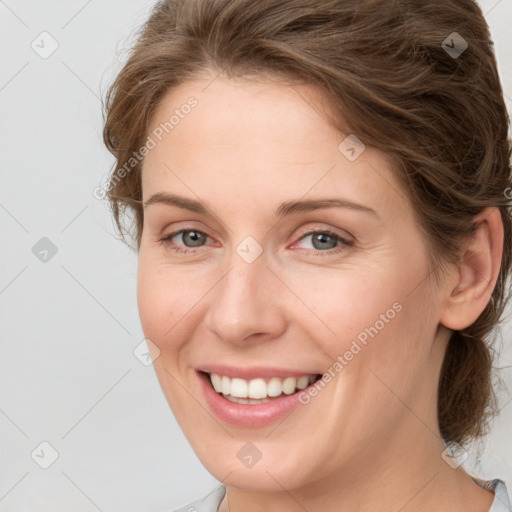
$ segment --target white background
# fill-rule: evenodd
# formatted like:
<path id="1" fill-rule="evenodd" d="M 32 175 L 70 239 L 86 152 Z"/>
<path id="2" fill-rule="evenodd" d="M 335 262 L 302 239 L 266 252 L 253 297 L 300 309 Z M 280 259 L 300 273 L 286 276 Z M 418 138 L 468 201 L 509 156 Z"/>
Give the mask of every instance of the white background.
<path id="1" fill-rule="evenodd" d="M 0 0 L 0 224 L 1 228 L 0 303 L 1 352 L 0 365 L 0 511 L 127 511 L 167 511 L 207 494 L 218 482 L 201 466 L 171 414 L 152 369 L 141 364 L 131 353 L 143 338 L 136 305 L 136 255 L 117 240 L 105 203 L 94 198 L 92 192 L 107 175 L 113 160 L 102 145 L 101 97 L 119 67 L 118 49 L 126 48 L 133 38 L 133 30 L 144 21 L 153 2 L 128 0 Z M 512 490 L 511 394 L 505 389 L 500 396 L 502 411 L 485 446 L 480 464 L 471 457 L 465 465 L 469 469 L 473 466 L 482 478 L 502 477 Z M 512 1 L 484 0 L 480 3 L 492 30 L 508 107 L 512 112 Z M 54 54 L 44 61 L 30 46 L 42 31 L 48 31 L 60 46 Z M 45 264 L 35 257 L 31 249 L 43 236 L 49 238 L 59 251 Z M 33 461 L 45 440 L 60 454 L 55 463 L 45 470 Z M 512 358 L 512 331 L 510 322 L 503 327 L 501 366 L 510 365 Z M 512 370 L 504 369 L 501 375 L 510 388 Z"/>

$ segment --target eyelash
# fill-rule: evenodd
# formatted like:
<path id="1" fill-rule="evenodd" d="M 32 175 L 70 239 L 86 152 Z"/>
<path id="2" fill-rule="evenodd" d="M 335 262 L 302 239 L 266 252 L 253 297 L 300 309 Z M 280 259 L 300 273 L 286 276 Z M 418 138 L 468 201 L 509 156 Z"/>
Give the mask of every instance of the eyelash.
<path id="1" fill-rule="evenodd" d="M 325 234 L 335 239 L 343 245 L 324 251 L 316 249 L 308 250 L 310 249 L 302 249 L 313 253 L 314 256 L 319 256 L 330 255 L 342 252 L 348 247 L 353 246 L 354 242 L 346 239 L 337 234 L 332 231 L 323 229 L 325 230 L 314 230 L 304 233 L 298 240 L 302 240 L 308 236 L 318 234 Z M 177 235 L 187 232 L 196 232 L 211 238 L 211 237 L 202 231 L 190 228 L 188 229 L 182 229 L 171 233 L 158 240 L 162 243 L 166 244 L 172 250 L 178 253 L 190 253 L 196 250 L 192 248 L 184 248 L 173 244 L 169 241 Z"/>

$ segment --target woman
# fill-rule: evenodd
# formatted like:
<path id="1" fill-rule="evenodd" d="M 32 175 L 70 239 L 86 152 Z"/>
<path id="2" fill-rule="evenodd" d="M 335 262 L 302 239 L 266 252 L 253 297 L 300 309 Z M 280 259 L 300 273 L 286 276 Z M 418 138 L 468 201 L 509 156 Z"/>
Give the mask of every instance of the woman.
<path id="1" fill-rule="evenodd" d="M 175 417 L 203 465 L 222 483 L 213 493 L 179 510 L 231 511 L 502 511 L 510 508 L 503 480 L 483 481 L 463 470 L 452 451 L 483 435 L 496 406 L 491 380 L 491 338 L 508 298 L 507 278 L 511 271 L 510 152 L 507 115 L 487 24 L 474 0 L 415 1 L 363 0 L 166 0 L 157 4 L 108 94 L 104 141 L 116 158 L 108 192 L 117 226 L 124 235 L 132 233 L 138 252 L 138 303 L 142 326 L 152 352 L 157 376 Z M 123 213 L 133 214 L 133 232 L 125 228 Z"/>

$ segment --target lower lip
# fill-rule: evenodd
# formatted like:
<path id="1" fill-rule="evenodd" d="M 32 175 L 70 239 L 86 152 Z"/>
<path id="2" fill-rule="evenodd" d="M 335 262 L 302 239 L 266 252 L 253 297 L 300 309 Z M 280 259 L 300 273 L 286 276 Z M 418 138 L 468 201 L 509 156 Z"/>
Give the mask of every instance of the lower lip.
<path id="1" fill-rule="evenodd" d="M 258 427 L 270 424 L 283 418 L 296 408 L 302 404 L 298 399 L 300 392 L 308 390 L 301 390 L 293 394 L 284 396 L 266 403 L 252 405 L 235 403 L 223 398 L 220 394 L 215 391 L 207 374 L 201 372 L 197 372 L 201 382 L 206 400 L 210 408 L 217 417 L 223 421 L 237 426 L 250 427 Z"/>

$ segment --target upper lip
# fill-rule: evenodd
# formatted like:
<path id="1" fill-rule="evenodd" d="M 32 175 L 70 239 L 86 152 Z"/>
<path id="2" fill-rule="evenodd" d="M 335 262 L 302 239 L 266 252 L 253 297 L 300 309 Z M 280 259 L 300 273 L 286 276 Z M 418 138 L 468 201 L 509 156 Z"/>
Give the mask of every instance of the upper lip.
<path id="1" fill-rule="evenodd" d="M 319 372 L 310 372 L 306 370 L 295 370 L 272 367 L 250 366 L 252 367 L 231 366 L 216 364 L 209 365 L 203 365 L 196 368 L 199 371 L 207 373 L 214 373 L 218 375 L 249 380 L 261 377 L 264 378 L 279 377 L 277 378 L 297 377 L 313 375 L 319 375 Z"/>

